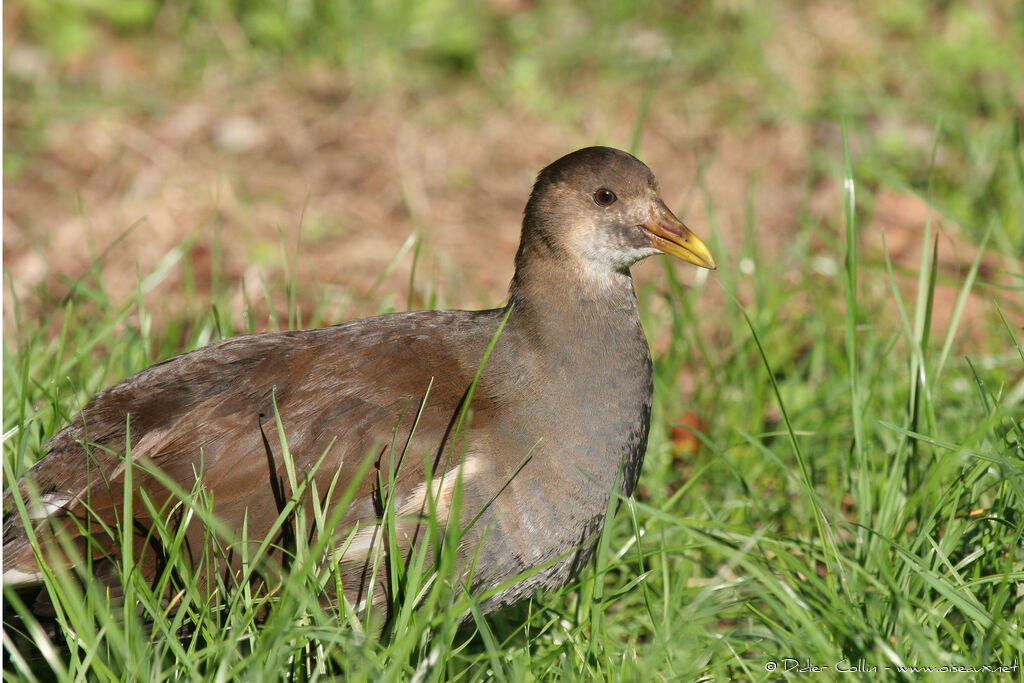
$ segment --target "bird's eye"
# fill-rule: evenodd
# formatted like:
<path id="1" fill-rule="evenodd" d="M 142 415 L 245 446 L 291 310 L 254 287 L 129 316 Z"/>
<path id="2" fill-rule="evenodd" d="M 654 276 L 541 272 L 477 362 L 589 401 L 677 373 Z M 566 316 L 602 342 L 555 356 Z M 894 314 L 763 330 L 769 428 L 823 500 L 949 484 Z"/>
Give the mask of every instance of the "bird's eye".
<path id="1" fill-rule="evenodd" d="M 599 205 L 604 206 L 608 206 L 614 203 L 617 199 L 615 193 L 606 188 L 600 188 L 593 195 L 595 202 Z"/>

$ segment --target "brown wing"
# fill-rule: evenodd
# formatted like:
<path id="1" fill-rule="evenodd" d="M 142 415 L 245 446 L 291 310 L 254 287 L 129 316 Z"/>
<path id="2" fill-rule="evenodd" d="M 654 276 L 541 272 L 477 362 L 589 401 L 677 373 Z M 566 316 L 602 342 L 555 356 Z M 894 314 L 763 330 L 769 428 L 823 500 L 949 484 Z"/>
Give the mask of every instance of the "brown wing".
<path id="1" fill-rule="evenodd" d="M 33 509 L 42 538 L 54 523 L 76 536 L 79 520 L 91 517 L 113 525 L 121 511 L 124 498 L 126 434 L 130 434 L 131 460 L 144 466 L 132 470 L 134 491 L 142 491 L 159 506 L 175 499 L 146 468 L 155 466 L 187 492 L 199 476 L 213 500 L 215 516 L 237 532 L 245 519 L 248 538 L 262 539 L 290 495 L 275 418 L 275 402 L 298 476 L 311 472 L 322 495 L 337 477 L 336 494 L 341 493 L 369 455 L 387 473 L 391 454 L 405 452 L 400 480 L 407 489 L 423 481 L 424 458 L 434 457 L 433 468 L 438 466 L 463 400 L 501 316 L 501 311 L 431 311 L 378 317 L 318 330 L 259 334 L 229 339 L 156 365 L 97 395 L 70 425 L 48 442 L 48 454 L 28 472 L 19 489 L 37 491 L 41 503 Z M 38 568 L 8 491 L 5 496 L 4 577 L 31 578 Z M 378 510 L 373 491 L 378 476 L 373 470 L 360 485 L 342 526 L 375 519 Z M 140 498 L 133 503 L 136 531 L 152 523 Z M 490 411 L 481 410 L 474 417 L 478 425 Z M 189 532 L 200 542 L 202 529 Z M 143 568 L 155 571 L 152 557 Z"/>

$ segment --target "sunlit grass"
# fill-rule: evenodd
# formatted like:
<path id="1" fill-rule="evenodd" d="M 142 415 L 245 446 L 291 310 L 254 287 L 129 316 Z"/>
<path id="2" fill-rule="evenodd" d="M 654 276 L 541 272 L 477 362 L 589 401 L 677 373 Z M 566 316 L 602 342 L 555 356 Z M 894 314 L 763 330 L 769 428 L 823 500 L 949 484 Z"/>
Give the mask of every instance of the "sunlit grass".
<path id="1" fill-rule="evenodd" d="M 334 675 L 373 679 L 466 680 L 548 678 L 620 679 L 771 678 L 769 667 L 791 660 L 829 667 L 877 666 L 881 677 L 897 678 L 897 666 L 1013 666 L 1024 647 L 1019 625 L 1024 617 L 1024 445 L 1021 333 L 977 280 L 977 264 L 960 280 L 960 298 L 974 295 L 989 309 L 988 324 L 970 331 L 1003 352 L 979 355 L 960 342 L 959 314 L 942 330 L 932 322 L 937 267 L 930 247 L 922 252 L 916 290 L 908 290 L 888 263 L 869 262 L 857 247 L 858 204 L 864 197 L 849 156 L 839 178 L 847 197 L 835 210 L 847 232 L 824 255 L 846 265 L 832 277 L 807 274 L 795 282 L 786 272 L 813 258 L 803 246 L 781 260 L 758 259 L 756 245 L 724 245 L 712 238 L 721 269 L 703 285 L 729 294 L 713 325 L 702 324 L 701 289 L 686 290 L 669 265 L 663 293 L 653 286 L 639 292 L 647 330 L 673 329 L 673 342 L 656 359 L 655 422 L 638 500 L 624 501 L 602 534 L 593 564 L 571 585 L 490 617 L 443 579 L 454 558 L 441 556 L 442 581 L 423 568 L 385 567 L 408 586 L 395 627 L 381 635 L 345 604 L 331 607 L 319 599 L 334 570 L 321 542 L 295 548 L 291 577 L 268 595 L 241 581 L 207 601 L 174 545 L 174 529 L 163 529 L 179 579 L 172 606 L 125 565 L 125 603 L 115 603 L 85 576 L 57 569 L 47 576 L 47 591 L 58 606 L 58 632 L 48 637 L 16 594 L 6 591 L 5 672 L 10 679 L 54 678 L 241 679 L 286 676 L 299 681 Z M 105 296 L 100 268 L 86 275 L 51 321 L 18 320 L 4 337 L 4 477 L 20 474 L 39 455 L 41 446 L 93 392 L 158 359 L 235 332 L 224 309 L 230 284 L 212 297 L 220 303 L 190 323 L 151 327 L 142 295 L 120 304 Z M 688 408 L 705 416 L 698 450 L 678 451 L 665 427 Z M 208 503 L 199 489 L 179 492 L 183 509 L 208 517 Z M 269 327 L 301 319 L 293 298 L 289 310 L 269 317 Z M 330 529 L 337 513 L 316 509 L 307 523 Z M 676 387 L 681 373 L 693 376 L 695 389 L 681 396 Z M 140 289 L 160 288 L 160 270 L 140 278 Z M 295 251 L 283 244 L 285 273 L 295 273 Z M 295 291 L 290 275 L 266 290 Z M 739 258 L 751 258 L 755 269 L 739 270 Z M 881 279 L 883 296 L 864 283 Z M 748 285 L 757 297 L 733 298 Z M 650 306 L 664 293 L 669 305 Z"/>
<path id="2" fill-rule="evenodd" d="M 124 602 L 117 602 L 85 575 L 53 568 L 45 588 L 57 605 L 56 631 L 30 617 L 24 596 L 5 589 L 4 680 L 304 680 L 340 676 L 353 680 L 777 680 L 788 666 L 824 666 L 825 681 L 840 668 L 864 667 L 872 680 L 900 679 L 899 667 L 1020 666 L 1024 648 L 1024 298 L 1024 133 L 1018 117 L 1020 3 L 860 3 L 858 14 L 843 13 L 843 3 L 703 3 L 684 16 L 670 5 L 649 4 L 640 20 L 634 3 L 538 3 L 510 17 L 486 6 L 458 15 L 444 2 L 243 3 L 227 14 L 220 3 L 99 0 L 80 10 L 68 3 L 26 2 L 16 39 L 44 50 L 49 72 L 5 73 L 5 175 L 15 178 L 46 152 L 48 125 L 98 108 L 123 109 L 128 119 L 149 116 L 227 62 L 249 75 L 326 63 L 362 99 L 395 90 L 428 100 L 452 87 L 476 87 L 479 101 L 574 122 L 610 102 L 637 102 L 632 144 L 643 157 L 646 115 L 670 116 L 683 141 L 694 129 L 804 126 L 809 132 L 802 207 L 819 184 L 840 187 L 825 219 L 802 210 L 783 247 L 770 252 L 760 239 L 758 194 L 751 189 L 740 242 L 726 239 L 704 168 L 716 150 L 701 150 L 689 214 L 705 215 L 719 269 L 692 289 L 682 284 L 678 263 L 638 293 L 646 331 L 656 343 L 654 421 L 639 493 L 613 510 L 592 564 L 569 586 L 485 618 L 473 599 L 419 564 L 380 566 L 406 585 L 394 625 L 382 634 L 350 606 L 324 604 L 320 594 L 335 572 L 322 542 L 296 546 L 289 579 L 267 592 L 240 580 L 207 598 L 198 586 L 198 570 L 217 572 L 221 535 L 201 489 L 178 492 L 177 505 L 213 529 L 204 568 L 188 566 L 172 524 L 161 529 L 175 573 L 152 588 L 125 565 Z M 4 487 L 40 456 L 42 445 L 97 391 L 163 358 L 227 337 L 260 329 L 318 326 L 393 309 L 395 300 L 442 306 L 445 298 L 417 267 L 424 244 L 411 235 L 366 296 L 302 297 L 298 274 L 304 247 L 281 233 L 280 269 L 251 292 L 225 278 L 215 237 L 208 292 L 197 292 L 188 242 L 172 249 L 125 300 L 108 293 L 101 254 L 40 320 L 23 315 L 20 299 L 38 301 L 7 277 L 3 347 Z M 929 211 L 916 261 L 867 247 L 873 206 L 885 191 L 920 199 Z M 79 66 L 114 33 L 129 57 L 169 50 L 153 83 L 118 86 Z M 177 268 L 186 273 L 174 315 L 148 309 Z M 407 293 L 379 296 L 387 275 L 400 262 L 414 263 Z M 956 266 L 937 257 L 936 237 L 978 250 Z M 313 508 L 304 523 L 331 529 L 338 512 Z M 700 424 L 695 445 L 670 435 L 673 423 Z M 267 539 L 249 539 L 257 549 L 243 564 L 254 577 Z M 940 321 L 938 300 L 952 289 L 953 310 Z M 810 50 L 787 44 L 793 21 Z M 454 567 L 452 556 L 440 554 L 441 578 Z M 992 674 L 997 681 L 1019 678 L 1019 670 Z M 974 680 L 964 669 L 941 680 Z"/>

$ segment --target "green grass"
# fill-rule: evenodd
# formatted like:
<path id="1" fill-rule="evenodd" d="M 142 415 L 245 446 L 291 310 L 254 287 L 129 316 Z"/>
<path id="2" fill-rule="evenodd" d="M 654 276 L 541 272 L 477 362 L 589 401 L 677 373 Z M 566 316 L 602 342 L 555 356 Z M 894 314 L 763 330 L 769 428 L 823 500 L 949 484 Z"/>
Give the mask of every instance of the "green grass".
<path id="1" fill-rule="evenodd" d="M 57 601 L 60 629 L 51 643 L 29 617 L 5 630 L 7 679 L 259 680 L 285 676 L 301 681 L 340 674 L 357 680 L 697 679 L 774 678 L 770 666 L 877 667 L 880 679 L 901 679 L 897 666 L 970 667 L 1019 664 L 1024 646 L 1024 442 L 1021 329 L 975 275 L 983 253 L 958 283 L 987 310 L 983 352 L 958 342 L 960 315 L 944 330 L 931 323 L 938 272 L 930 246 L 922 251 L 916 292 L 895 275 L 890 262 L 868 261 L 859 249 L 855 165 L 847 154 L 839 179 L 847 194 L 835 211 L 846 233 L 824 252 L 844 267 L 833 276 L 791 272 L 813 258 L 804 240 L 781 259 L 759 259 L 756 243 L 714 246 L 721 268 L 703 285 L 731 295 L 711 326 L 702 324 L 701 289 L 684 288 L 667 265 L 664 290 L 641 291 L 646 330 L 673 329 L 672 343 L 656 359 L 656 411 L 640 498 L 624 502 L 604 531 L 594 563 L 572 585 L 491 617 L 481 616 L 477 601 L 452 589 L 450 557 L 440 556 L 440 579 L 433 578 L 421 556 L 407 575 L 401 566 L 388 566 L 406 588 L 394 627 L 382 635 L 349 608 L 326 608 L 317 597 L 334 570 L 317 541 L 297 543 L 291 576 L 269 593 L 228 586 L 207 602 L 190 589 L 197 573 L 184 564 L 173 528 L 165 529 L 170 556 L 184 582 L 173 610 L 125 564 L 125 603 L 114 603 L 96 586 L 59 570 L 47 575 L 47 591 Z M 141 295 L 125 303 L 108 300 L 98 266 L 77 284 L 65 307 L 43 322 L 18 319 L 4 337 L 4 472 L 8 478 L 22 473 L 39 454 L 41 445 L 91 393 L 158 359 L 236 331 L 223 313 L 228 285 L 206 315 L 153 329 Z M 706 416 L 708 424 L 697 453 L 675 453 L 664 427 L 688 407 Z M 216 530 L 201 489 L 180 492 L 181 504 Z M 5 589 L 7 619 L 26 610 L 16 595 Z M 675 381 L 683 372 L 693 374 L 697 388 L 681 396 Z M 331 528 L 331 510 L 310 510 L 317 528 Z M 140 279 L 139 291 L 160 287 L 160 270 Z M 738 269 L 740 255 L 754 258 L 753 273 Z M 271 321 L 301 319 L 292 310 L 271 316 Z M 997 215 L 985 235 L 1006 230 Z M 746 288 L 757 292 L 753 300 L 733 297 Z M 295 273 L 294 255 L 285 255 L 286 272 Z M 265 285 L 293 292 L 293 281 Z"/>
<path id="2" fill-rule="evenodd" d="M 826 180 L 846 189 L 823 219 L 808 208 L 783 247 L 768 252 L 761 242 L 753 189 L 742 242 L 725 242 L 706 178 L 699 174 L 690 210 L 706 212 L 719 270 L 693 290 L 681 284 L 676 263 L 640 295 L 645 328 L 658 344 L 654 425 L 638 495 L 620 506 L 605 529 L 595 561 L 571 586 L 484 618 L 476 602 L 413 562 L 395 627 L 382 636 L 350 610 L 324 607 L 317 596 L 333 570 L 316 545 L 294 547 L 293 577 L 270 595 L 230 586 L 207 602 L 186 589 L 172 610 L 126 566 L 124 605 L 56 570 L 46 581 L 63 621 L 55 638 L 11 617 L 26 610 L 5 589 L 4 680 L 251 680 L 342 676 L 354 680 L 777 680 L 787 665 L 829 667 L 821 674 L 790 672 L 790 679 L 833 678 L 838 666 L 877 668 L 870 680 L 1018 680 L 1021 672 L 973 673 L 955 668 L 1024 665 L 1024 327 L 1024 283 L 1019 266 L 984 267 L 986 253 L 1018 258 L 1024 253 L 1024 135 L 1019 119 L 1022 4 L 1008 0 L 989 3 L 859 2 L 860 13 L 815 19 L 816 1 L 786 11 L 777 3 L 650 4 L 545 2 L 510 19 L 487 7 L 461 14 L 445 2 L 369 2 L 345 15 L 333 3 L 94 1 L 83 3 L 24 0 L 20 38 L 54 60 L 53 78 L 5 77 L 5 176 L 18 177 L 45 148 L 47 125 L 100 107 L 124 109 L 131 120 L 154 116 L 217 64 L 241 62 L 248 77 L 320 63 L 345 72 L 359 98 L 393 90 L 424 99 L 451 86 L 475 88 L 478 102 L 578 123 L 597 102 L 637 101 L 634 141 L 643 151 L 644 113 L 674 113 L 686 141 L 693 120 L 735 130 L 800 124 L 809 128 L 810 159 L 800 179 L 803 206 Z M 21 315 L 19 282 L 8 282 L 3 349 L 4 482 L 28 469 L 45 443 L 93 393 L 160 359 L 256 327 L 314 326 L 383 311 L 377 298 L 310 301 L 297 294 L 297 247 L 282 259 L 281 277 L 242 297 L 253 312 L 287 299 L 289 307 L 235 330 L 234 285 L 224 279 L 215 253 L 209 297 L 185 286 L 188 314 L 154 325 L 144 294 L 162 291 L 171 268 L 192 268 L 185 243 L 139 279 L 137 296 L 117 301 L 107 291 L 100 257 L 43 320 Z M 885 191 L 920 197 L 931 207 L 919 258 L 909 265 L 864 247 L 873 207 Z M 169 66 L 148 83 L 111 86 L 90 70 L 74 70 L 114 36 L 144 56 L 164 44 Z M 933 240 L 949 227 L 980 254 L 958 271 L 936 262 Z M 668 427 L 689 411 L 707 423 L 695 452 L 674 445 Z M 813 49 L 785 58 L 786 23 L 796 19 Z M 205 518 L 210 502 L 198 490 L 179 492 L 183 509 Z M 407 299 L 434 300 L 436 287 L 413 280 Z M 942 287 L 956 288 L 951 315 L 938 316 Z M 418 259 L 422 243 L 410 239 L 395 259 Z M 899 667 L 951 667 L 950 673 L 901 674 Z M 312 524 L 330 528 L 331 511 L 313 509 Z M 186 586 L 195 578 L 189 566 L 177 565 Z M 798 81 L 802 63 L 813 85 Z M 452 560 L 440 554 L 441 577 Z"/>

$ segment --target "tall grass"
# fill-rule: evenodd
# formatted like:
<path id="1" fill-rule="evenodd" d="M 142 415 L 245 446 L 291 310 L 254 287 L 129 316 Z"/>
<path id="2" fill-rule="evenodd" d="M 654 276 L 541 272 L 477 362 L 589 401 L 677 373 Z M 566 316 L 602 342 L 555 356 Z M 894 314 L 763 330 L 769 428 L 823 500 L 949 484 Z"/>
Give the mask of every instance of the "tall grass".
<path id="1" fill-rule="evenodd" d="M 646 330 L 671 330 L 671 343 L 655 357 L 656 415 L 637 497 L 622 503 L 603 532 L 593 564 L 570 586 L 485 618 L 476 601 L 431 575 L 424 557 L 406 567 L 380 566 L 406 587 L 394 625 L 383 634 L 345 605 L 325 605 L 319 595 L 336 572 L 322 545 L 296 536 L 289 580 L 262 593 L 243 580 L 204 598 L 172 524 L 159 528 L 174 570 L 153 588 L 126 564 L 120 603 L 76 571 L 48 571 L 44 589 L 57 606 L 56 628 L 29 615 L 28 596 L 4 588 L 4 680 L 243 680 L 247 679 L 518 680 L 534 679 L 713 680 L 800 678 L 856 667 L 871 680 L 917 679 L 899 667 L 949 667 L 940 680 L 1019 680 L 1024 612 L 1024 282 L 1018 265 L 1000 284 L 982 263 L 988 253 L 1020 257 L 1024 246 L 1024 130 L 1019 119 L 1021 2 L 863 2 L 850 14 L 842 3 L 643 3 L 545 2 L 509 17 L 495 2 L 472 10 L 441 0 L 376 0 L 368 3 L 97 0 L 86 3 L 29 0 L 11 4 L 12 49 L 34 47 L 5 62 L 5 178 L 17 178 L 48 150 L 49 124 L 97 108 L 124 108 L 126 120 L 144 119 L 223 63 L 249 62 L 249 71 L 323 61 L 364 94 L 406 89 L 424 98 L 473 82 L 490 102 L 574 120 L 607 101 L 637 101 L 632 147 L 641 145 L 647 109 L 708 126 L 782 127 L 797 120 L 820 132 L 845 115 L 850 139 L 810 162 L 805 188 L 829 176 L 843 189 L 828 226 L 805 217 L 786 248 L 768 255 L 760 246 L 753 191 L 742 243 L 723 240 L 705 178 L 696 179 L 720 269 L 700 289 L 687 289 L 669 264 L 661 284 L 639 292 Z M 3 468 L 6 487 L 40 456 L 42 445 L 98 390 L 160 359 L 238 332 L 336 322 L 337 308 L 319 300 L 308 311 L 296 293 L 298 249 L 283 259 L 282 277 L 242 296 L 264 299 L 272 314 L 234 326 L 233 285 L 224 281 L 215 239 L 210 300 L 186 286 L 193 314 L 154 325 L 145 295 L 162 289 L 173 268 L 192 268 L 185 243 L 140 277 L 135 297 L 115 300 L 105 287 L 102 254 L 42 320 L 22 315 L 22 283 L 7 281 L 3 346 Z M 931 208 L 918 263 L 910 267 L 864 249 L 865 218 L 880 189 L 916 195 Z M 196 515 L 212 530 L 202 569 L 218 575 L 219 550 L 229 535 L 209 516 L 210 502 L 199 489 L 178 492 L 174 509 L 150 511 L 154 518 Z M 116 33 L 122 49 L 110 64 L 158 61 L 162 88 L 88 65 Z M 978 248 L 969 268 L 950 275 L 936 250 L 939 218 Z M 671 439 L 669 426 L 691 413 L 700 415 L 696 449 Z M 284 501 L 319 529 L 331 529 L 338 511 L 300 506 Z M 947 323 L 935 315 L 942 285 L 959 289 Z M 271 539 L 254 539 L 244 570 L 254 576 Z M 403 258 L 418 259 L 422 244 L 410 237 L 377 283 Z M 379 312 L 375 287 L 360 313 Z M 942 135 L 927 136 L 939 111 Z M 805 43 L 791 46 L 793 21 Z M 968 301 L 982 313 L 967 323 Z M 453 563 L 439 555 L 442 579 Z M 132 543 L 112 528 L 96 531 Z M 814 132 L 813 147 L 831 148 Z"/>
<path id="2" fill-rule="evenodd" d="M 296 533 L 289 575 L 267 590 L 254 590 L 245 579 L 206 598 L 196 582 L 204 570 L 218 576 L 218 549 L 224 538 L 201 488 L 179 492 L 175 510 L 149 510 L 156 520 L 195 514 L 211 529 L 206 568 L 186 565 L 175 526 L 159 528 L 172 562 L 155 587 L 144 582 L 129 561 L 121 566 L 124 600 L 117 601 L 78 570 L 48 570 L 44 588 L 58 609 L 53 633 L 31 615 L 25 596 L 5 588 L 4 672 L 6 680 L 235 680 L 349 678 L 358 680 L 773 679 L 815 665 L 829 673 L 852 668 L 886 680 L 911 678 L 912 667 L 946 667 L 954 679 L 975 679 L 970 667 L 1019 667 L 1024 649 L 1024 391 L 1020 320 L 1005 312 L 977 275 L 986 244 L 1006 227 L 996 215 L 986 228 L 976 260 L 959 282 L 958 304 L 946 330 L 934 323 L 938 263 L 931 241 L 924 241 L 915 293 L 895 273 L 887 254 L 880 263 L 865 256 L 858 237 L 858 202 L 865 198 L 848 152 L 839 175 L 846 197 L 835 210 L 845 223 L 845 236 L 826 247 L 824 256 L 845 264 L 834 278 L 802 269 L 813 258 L 805 241 L 780 260 L 757 259 L 757 244 L 715 246 L 721 269 L 708 283 L 734 296 L 709 327 L 698 290 L 687 290 L 667 267 L 666 306 L 653 307 L 654 287 L 640 293 L 647 330 L 672 329 L 672 344 L 656 358 L 656 418 L 639 496 L 613 504 L 592 565 L 569 586 L 486 618 L 476 598 L 459 591 L 452 555 L 437 554 L 435 575 L 423 553 L 408 565 L 383 563 L 378 569 L 404 588 L 391 627 L 382 632 L 349 606 L 324 604 L 320 594 L 336 575 L 336 558 L 321 541 Z M 150 362 L 187 348 L 233 332 L 223 307 L 229 284 L 200 319 L 152 329 L 142 295 L 117 303 L 105 296 L 101 270 L 97 267 L 76 285 L 65 307 L 43 321 L 16 318 L 4 338 L 4 475 L 8 484 L 39 456 L 42 443 L 95 391 Z M 289 468 L 290 499 L 274 528 L 297 523 L 330 530 L 340 511 L 296 504 L 310 480 Z M 664 428 L 686 409 L 701 412 L 708 421 L 697 452 L 678 450 Z M 987 323 L 969 332 L 1001 352 L 982 355 L 963 342 L 962 311 L 968 296 L 987 309 Z M 244 570 L 257 573 L 271 538 L 258 540 Z M 139 292 L 159 287 L 164 267 L 140 279 Z M 697 388 L 680 396 L 675 381 L 690 372 Z M 1019 670 L 990 670 L 989 680 L 1014 680 Z M 753 256 L 754 272 L 738 270 L 739 255 Z M 113 528 L 101 531 L 128 545 L 132 538 Z M 296 310 L 277 320 L 302 320 Z M 757 291 L 752 303 L 739 292 Z M 435 539 L 452 531 L 435 527 Z"/>

